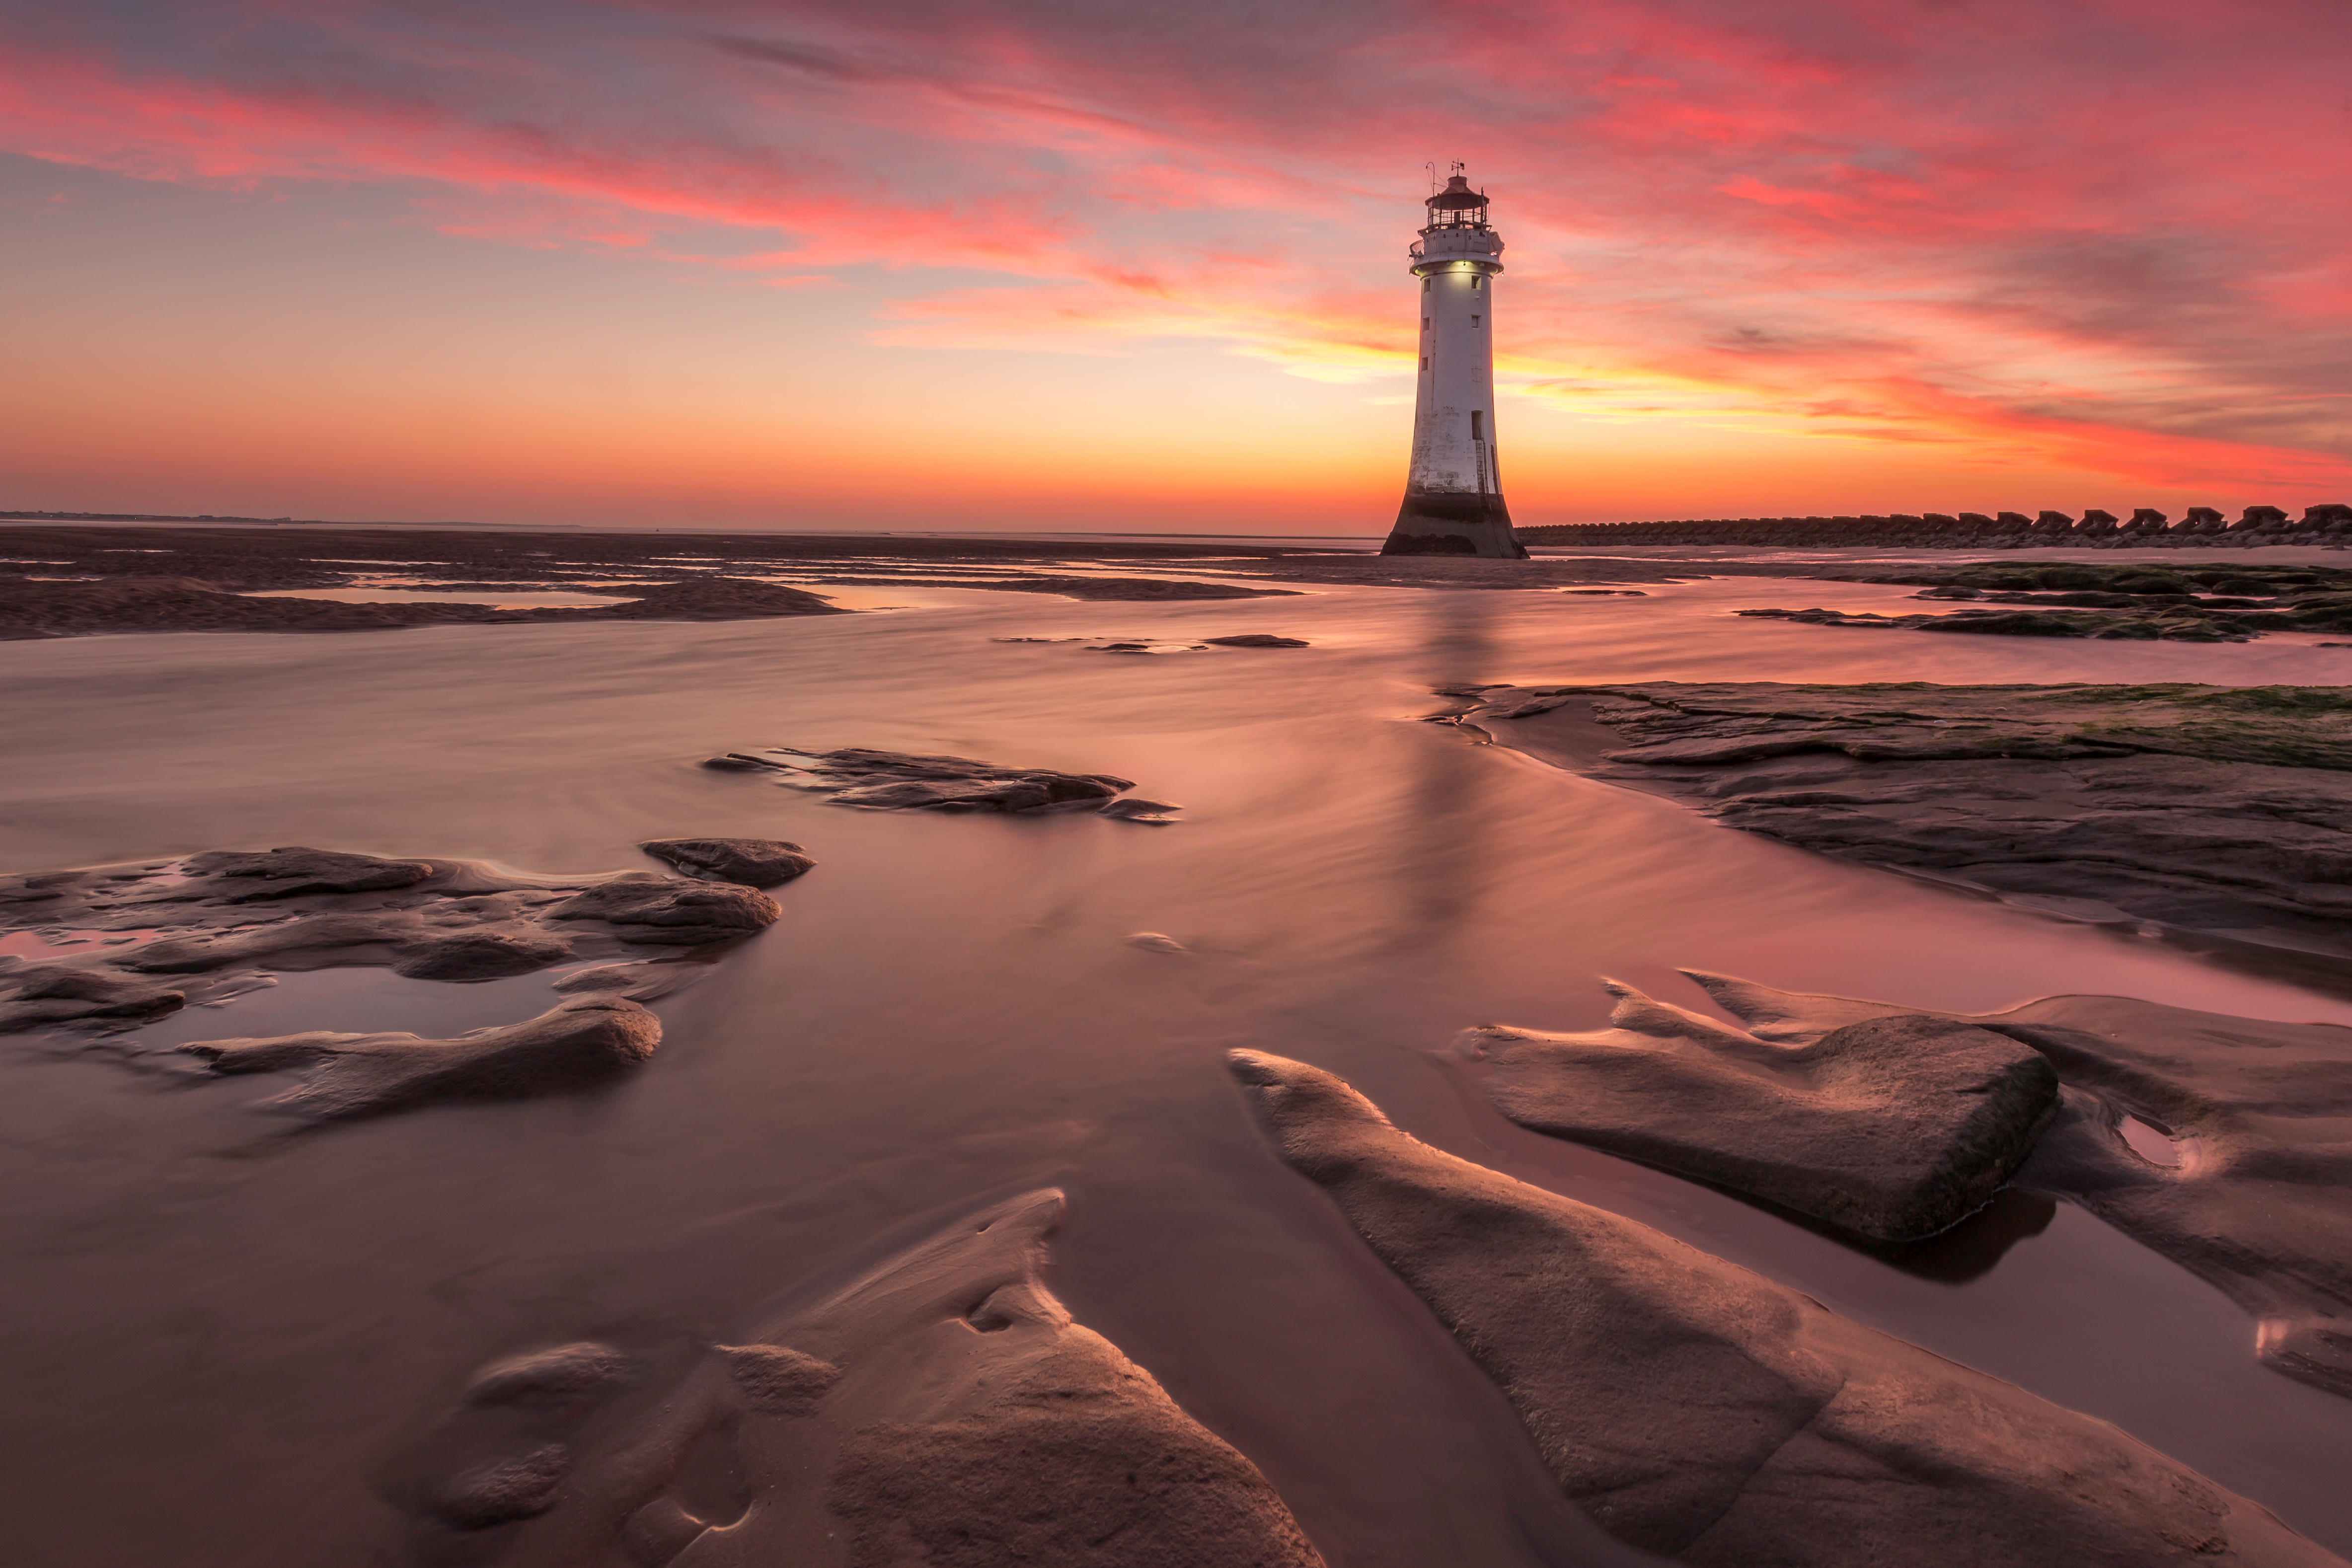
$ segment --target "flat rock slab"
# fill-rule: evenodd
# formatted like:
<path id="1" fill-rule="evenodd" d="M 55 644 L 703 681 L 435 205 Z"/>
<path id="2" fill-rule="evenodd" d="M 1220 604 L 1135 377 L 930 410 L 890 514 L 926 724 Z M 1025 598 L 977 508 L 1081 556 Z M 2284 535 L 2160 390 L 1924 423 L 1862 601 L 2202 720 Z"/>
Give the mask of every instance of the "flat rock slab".
<path id="1" fill-rule="evenodd" d="M 531 876 L 474 862 L 404 860 L 289 846 L 265 852 L 210 852 L 181 859 L 0 877 L 0 930 L 47 933 L 61 944 L 55 957 L 0 957 L 0 1033 L 39 1028 L 117 1033 L 194 1001 L 221 999 L 220 977 L 234 971 L 382 965 L 412 978 L 464 983 L 523 975 L 576 957 L 620 956 L 634 946 L 691 949 L 740 939 L 761 931 L 782 913 L 772 900 L 747 886 L 634 872 L 593 878 Z"/>
<path id="2" fill-rule="evenodd" d="M 1619 1000 L 1609 1032 L 1560 1036 L 1493 1026 L 1468 1030 L 1457 1043 L 1466 1056 L 1491 1063 L 1486 1092 L 1507 1117 L 1530 1128 L 1718 1183 L 1880 1241 L 1912 1239 L 1944 1230 L 1990 1200 L 2032 1148 L 2035 1136 L 2058 1110 L 2059 1075 L 2037 1051 L 2009 1037 L 1939 1016 L 1914 1015 L 1860 1019 L 1798 1047 L 1769 1042 L 1611 983 Z"/>
<path id="3" fill-rule="evenodd" d="M 355 601 L 247 595 L 211 581 L 184 578 L 121 578 L 91 582 L 0 578 L 0 640 L 143 632 L 356 632 L 415 626 L 657 620 L 729 620 L 848 612 L 805 591 L 752 580 L 718 578 L 615 590 L 634 596 L 609 605 L 510 607 L 445 601 Z"/>
<path id="4" fill-rule="evenodd" d="M 2296 1535 L 2266 1511 L 2115 1429 L 1835 1315 L 1807 1297 L 1632 1222 L 1438 1152 L 1402 1133 L 1339 1078 L 1310 1066 L 1256 1052 L 1233 1052 L 1233 1070 L 1281 1157 L 1326 1189 L 1372 1249 L 1436 1314 L 1513 1404 L 1562 1492 L 1622 1541 L 1699 1568 L 1793 1564 L 1820 1568 L 2046 1568 L 2061 1563 L 2323 1565 L 2342 1561 Z"/>
<path id="5" fill-rule="evenodd" d="M 299 1085 L 259 1103 L 260 1108 L 320 1121 L 354 1119 L 436 1103 L 468 1099 L 512 1099 L 570 1091 L 606 1082 L 648 1059 L 661 1041 L 661 1027 L 655 1016 L 635 1002 L 611 996 L 588 996 L 567 1000 L 536 1019 L 451 1040 L 427 1040 L 407 1033 L 352 1034 L 315 1031 L 284 1036 L 191 1042 L 175 1048 L 224 1074 L 296 1071 L 305 1076 Z"/>
<path id="6" fill-rule="evenodd" d="M 718 839 L 672 839 L 647 841 L 639 845 L 641 850 L 689 873 L 761 889 L 779 885 L 806 873 L 816 863 L 799 844 L 780 841 L 725 838 Z"/>
<path id="7" fill-rule="evenodd" d="M 950 756 L 900 753 L 856 747 L 814 753 L 780 746 L 757 756 L 733 752 L 704 762 L 706 768 L 732 771 L 769 771 L 792 787 L 829 794 L 835 804 L 883 810 L 929 810 L 953 812 L 981 811 L 1008 813 L 1098 807 L 1134 787 L 1134 781 L 1107 774 L 1075 774 L 1045 769 L 1007 767 Z"/>
<path id="8" fill-rule="evenodd" d="M 2352 688 L 2052 685 L 1819 685 L 1654 683 L 1642 685 L 1448 688 L 1497 742 L 1589 775 L 1681 800 L 1729 825 L 1847 859 L 1912 870 L 2004 897 L 2078 900 L 2107 920 L 2158 922 L 2193 930 L 2340 941 L 2352 912 Z"/>
<path id="9" fill-rule="evenodd" d="M 1265 633 L 1254 633 L 1203 639 L 1208 645 L 1249 648 L 1284 648 L 1305 647 L 1310 645 L 1306 640 Z"/>
<path id="10" fill-rule="evenodd" d="M 2352 1029 L 2234 1018 L 2120 998 L 2058 996 L 1993 1015 L 1932 1015 L 2008 1036 L 2049 1059 L 2064 1084 L 2063 1109 L 2016 1176 L 2017 1183 L 2076 1203 L 2210 1281 L 2256 1318 L 2255 1354 L 2273 1369 L 2333 1392 L 2352 1396 Z M 1804 1044 L 1874 1020 L 1924 1015 L 1901 1004 L 1781 992 L 1747 981 L 1696 972 L 1691 977 L 1759 1038 Z M 2124 1134 L 2128 1119 L 2138 1121 L 2138 1146 Z M 2153 1144 L 2165 1159 L 2140 1152 Z"/>
<path id="11" fill-rule="evenodd" d="M 401 1561 L 420 1564 L 635 1563 L 647 1568 L 702 1568 L 756 1563 L 937 1564 L 943 1568 L 1320 1568 L 1321 1559 L 1256 1467 L 1184 1413 L 1148 1374 L 1072 1317 L 1042 1281 L 1045 1238 L 1062 1214 L 1060 1193 L 1031 1192 L 967 1218 L 815 1301 L 786 1308 L 731 1343 L 696 1346 L 680 1365 L 592 1341 L 561 1345 L 485 1366 L 383 1489 L 407 1517 Z M 514 1525 L 507 1541 L 479 1532 Z"/>
<path id="12" fill-rule="evenodd" d="M 2088 609 L 2046 608 L 2004 610 L 1966 609 L 1939 613 L 1919 612 L 1893 616 L 1819 609 L 1752 608 L 1733 612 L 1743 617 L 1780 619 L 1805 624 L 1967 634 L 2211 643 L 2252 641 L 2259 632 L 2244 618 L 2188 612 L 2161 611 L 2141 613 L 2105 612 Z"/>

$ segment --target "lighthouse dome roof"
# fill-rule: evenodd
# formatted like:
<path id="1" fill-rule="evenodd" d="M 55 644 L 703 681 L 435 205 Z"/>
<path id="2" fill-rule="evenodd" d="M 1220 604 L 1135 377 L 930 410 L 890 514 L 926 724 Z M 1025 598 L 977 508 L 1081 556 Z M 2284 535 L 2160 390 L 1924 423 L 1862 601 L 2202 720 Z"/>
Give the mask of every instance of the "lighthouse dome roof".
<path id="1" fill-rule="evenodd" d="M 1471 191 L 1465 175 L 1456 174 L 1451 176 L 1443 191 L 1427 198 L 1425 203 L 1433 211 L 1444 212 L 1471 210 L 1488 206 L 1488 199 L 1484 193 Z"/>

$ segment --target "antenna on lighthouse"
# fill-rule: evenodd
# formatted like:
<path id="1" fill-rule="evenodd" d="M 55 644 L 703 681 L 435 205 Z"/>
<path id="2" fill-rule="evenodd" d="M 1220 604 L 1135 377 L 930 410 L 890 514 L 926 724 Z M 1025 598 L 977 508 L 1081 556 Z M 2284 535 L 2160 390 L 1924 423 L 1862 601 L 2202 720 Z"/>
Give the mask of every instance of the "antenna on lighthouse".
<path id="1" fill-rule="evenodd" d="M 1438 186 L 1438 178 L 1435 172 L 1435 162 L 1428 162 L 1423 165 L 1429 173 L 1430 192 L 1433 196 L 1436 193 Z"/>

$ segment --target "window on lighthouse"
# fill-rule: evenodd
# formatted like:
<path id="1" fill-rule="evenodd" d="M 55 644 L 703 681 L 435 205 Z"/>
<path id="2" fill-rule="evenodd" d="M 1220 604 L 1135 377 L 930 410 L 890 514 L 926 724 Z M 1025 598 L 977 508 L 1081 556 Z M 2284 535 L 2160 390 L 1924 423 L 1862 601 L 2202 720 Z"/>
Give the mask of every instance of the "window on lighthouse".
<path id="1" fill-rule="evenodd" d="M 1470 324 L 1475 329 L 1480 325 L 1481 316 L 1475 314 L 1470 317 Z"/>
<path id="2" fill-rule="evenodd" d="M 1472 439 L 1475 442 L 1484 440 L 1483 424 L 1483 411 L 1473 410 L 1470 414 Z"/>

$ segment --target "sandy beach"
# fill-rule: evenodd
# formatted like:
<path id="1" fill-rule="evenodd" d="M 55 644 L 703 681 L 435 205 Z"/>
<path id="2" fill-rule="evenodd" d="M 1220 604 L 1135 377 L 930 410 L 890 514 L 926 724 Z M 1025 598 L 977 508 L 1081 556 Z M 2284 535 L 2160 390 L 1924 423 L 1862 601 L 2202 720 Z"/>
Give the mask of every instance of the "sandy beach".
<path id="1" fill-rule="evenodd" d="M 456 857 L 560 881 L 668 870 L 635 847 L 653 839 L 738 837 L 804 845 L 816 867 L 772 892 L 780 915 L 691 988 L 649 999 L 662 1047 L 617 1082 L 513 1102 L 439 1104 L 292 1138 L 250 1106 L 271 1083 L 206 1074 L 172 1046 L 223 1038 L 389 1030 L 444 1040 L 545 1012 L 560 969 L 450 985 L 362 964 L 274 973 L 274 984 L 100 1035 L 17 1034 L 5 1041 L 7 1247 L 21 1262 L 2 1313 L 26 1374 L 7 1476 L 29 1560 L 285 1564 L 402 1559 L 398 1476 L 478 1367 L 558 1344 L 609 1342 L 653 1366 L 820 1295 L 966 1212 L 1045 1186 L 1067 1195 L 1045 1277 L 1055 1295 L 1267 1480 L 1327 1563 L 1417 1566 L 1649 1562 L 1559 1490 L 1497 1386 L 1257 1134 L 1223 1053 L 1252 1049 L 1337 1072 L 1422 1143 L 1748 1268 L 1849 1319 L 2116 1427 L 2341 1552 L 2352 1528 L 2335 1459 L 2352 1437 L 2352 1402 L 2259 1364 L 2245 1315 L 2216 1288 L 2077 1206 L 2015 1189 L 1939 1237 L 1875 1250 L 1730 1191 L 1513 1124 L 1447 1042 L 1472 1024 L 1596 1029 L 1604 975 L 1704 1010 L 1676 969 L 1976 1016 L 2054 995 L 2116 996 L 2258 1020 L 2352 1025 L 2352 996 L 2249 974 L 2117 928 L 1996 903 L 1725 828 L 1668 799 L 1594 780 L 1442 724 L 1438 686 L 1661 681 L 2352 685 L 2352 653 L 2284 637 L 2230 646 L 1882 633 L 1738 618 L 1756 583 L 1596 562 L 1642 597 L 1287 582 L 1295 597 L 1106 603 L 971 587 L 952 606 L 730 621 L 422 626 L 327 637 L 227 632 L 50 637 L 0 646 L 13 763 L 0 789 L 0 865 L 26 873 L 299 844 L 381 857 Z M 1108 776 L 1177 810 L 1165 824 L 1077 814 L 859 810 L 706 758 L 860 747 Z M 1806 581 L 1807 602 L 1886 612 L 1903 587 Z M 37 962 L 72 955 L 73 934 L 21 931 L 7 950 Z M 1306 647 L 1212 646 L 1258 632 Z"/>

